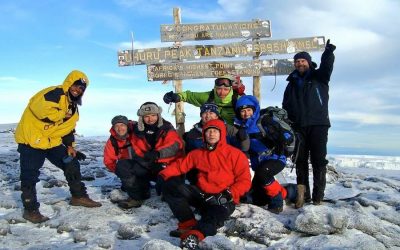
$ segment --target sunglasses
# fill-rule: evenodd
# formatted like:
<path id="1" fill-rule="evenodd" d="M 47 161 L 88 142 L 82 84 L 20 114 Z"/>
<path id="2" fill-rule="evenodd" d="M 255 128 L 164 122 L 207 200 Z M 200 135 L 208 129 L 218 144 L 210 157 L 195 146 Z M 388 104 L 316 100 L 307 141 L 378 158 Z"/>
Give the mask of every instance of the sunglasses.
<path id="1" fill-rule="evenodd" d="M 232 85 L 230 81 L 226 79 L 220 79 L 218 80 L 217 80 L 215 84 L 216 86 L 220 86 L 231 87 Z"/>

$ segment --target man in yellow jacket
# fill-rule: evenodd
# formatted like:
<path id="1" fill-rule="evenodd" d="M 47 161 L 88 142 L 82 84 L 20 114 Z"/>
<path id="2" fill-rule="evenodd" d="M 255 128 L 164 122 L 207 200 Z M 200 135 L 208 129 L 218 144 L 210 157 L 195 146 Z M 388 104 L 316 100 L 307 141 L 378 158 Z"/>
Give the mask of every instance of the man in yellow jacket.
<path id="1" fill-rule="evenodd" d="M 59 168 L 63 170 L 72 196 L 70 204 L 75 206 L 96 207 L 101 206 L 101 203 L 93 201 L 88 197 L 84 183 L 81 180 L 80 165 L 78 160 L 85 160 L 85 155 L 74 149 L 74 135 L 76 124 L 79 118 L 78 105 L 81 105 L 81 100 L 85 90 L 89 82 L 86 75 L 82 72 L 74 70 L 67 76 L 62 85 L 49 87 L 40 91 L 31 98 L 24 112 L 15 132 L 15 139 L 18 144 L 18 151 L 20 154 L 20 161 L 21 197 L 24 208 L 23 218 L 35 223 L 44 222 L 50 218 L 42 215 L 39 211 L 40 204 L 37 200 L 36 191 L 36 183 L 39 182 L 40 169 L 43 165 L 46 159 Z"/>

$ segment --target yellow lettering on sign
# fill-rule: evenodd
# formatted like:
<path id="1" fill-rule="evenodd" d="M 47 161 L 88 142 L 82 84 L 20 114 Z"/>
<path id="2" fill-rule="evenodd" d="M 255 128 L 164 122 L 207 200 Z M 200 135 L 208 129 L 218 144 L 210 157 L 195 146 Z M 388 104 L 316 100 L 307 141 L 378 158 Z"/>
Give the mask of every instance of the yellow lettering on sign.
<path id="1" fill-rule="evenodd" d="M 204 48 L 204 55 L 206 56 L 210 56 L 210 52 L 208 48 Z"/>

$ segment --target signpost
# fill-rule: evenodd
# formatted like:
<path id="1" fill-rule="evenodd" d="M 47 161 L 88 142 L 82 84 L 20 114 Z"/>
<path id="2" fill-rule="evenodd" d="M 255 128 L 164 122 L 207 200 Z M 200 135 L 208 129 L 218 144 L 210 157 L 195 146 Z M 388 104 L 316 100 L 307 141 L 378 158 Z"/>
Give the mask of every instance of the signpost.
<path id="1" fill-rule="evenodd" d="M 207 40 L 241 38 L 247 39 L 265 37 L 271 37 L 270 25 L 270 21 L 266 20 L 257 20 L 250 22 L 238 22 L 216 23 L 187 24 L 161 25 L 160 29 L 162 42 L 170 42 L 194 40 Z"/>
<path id="2" fill-rule="evenodd" d="M 160 26 L 161 42 L 175 42 L 173 46 L 169 47 L 129 50 L 118 51 L 118 66 L 142 65 L 147 64 L 148 81 L 157 81 L 174 80 L 175 92 L 182 92 L 182 79 L 214 78 L 227 74 L 253 77 L 253 95 L 260 99 L 260 82 L 261 76 L 276 75 L 288 75 L 293 69 L 293 60 L 283 59 L 272 59 L 264 58 L 272 55 L 296 53 L 300 51 L 323 51 L 325 46 L 325 38 L 321 36 L 275 40 L 260 40 L 271 37 L 271 24 L 269 20 L 256 20 L 248 22 L 205 23 L 197 24 L 181 24 L 180 8 L 173 8 L 174 24 L 165 24 Z M 233 38 L 244 40 L 240 42 L 219 45 L 204 45 L 182 46 L 181 41 L 200 40 L 235 39 Z M 183 101 L 175 104 L 175 115 L 177 132 L 182 136 L 185 131 L 184 126 L 185 115 L 183 109 Z M 238 57 L 252 57 L 252 60 L 221 60 L 221 58 L 236 58 Z M 217 61 L 205 61 L 205 60 L 217 59 Z"/>
<path id="3" fill-rule="evenodd" d="M 260 54 L 263 56 L 278 54 L 296 53 L 302 51 L 322 51 L 324 48 L 324 37 L 320 36 L 314 37 L 296 38 L 277 40 L 266 40 L 255 42 L 237 43 L 233 43 L 218 45 L 201 45 L 174 47 L 167 47 L 143 49 L 131 50 L 123 50 L 118 52 L 118 62 L 119 66 L 141 65 L 146 64 L 153 64 L 173 62 L 196 61 L 226 57 L 252 57 Z"/>

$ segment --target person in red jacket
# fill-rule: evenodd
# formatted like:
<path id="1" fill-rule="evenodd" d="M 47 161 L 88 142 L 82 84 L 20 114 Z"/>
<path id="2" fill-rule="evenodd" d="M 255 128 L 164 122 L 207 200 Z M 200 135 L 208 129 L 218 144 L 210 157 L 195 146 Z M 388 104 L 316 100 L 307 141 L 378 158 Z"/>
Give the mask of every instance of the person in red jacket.
<path id="1" fill-rule="evenodd" d="M 171 231 L 170 235 L 181 237 L 181 246 L 190 249 L 197 249 L 199 241 L 203 240 L 207 236 L 215 235 L 219 227 L 223 226 L 224 222 L 233 212 L 241 197 L 250 189 L 251 183 L 251 178 L 248 160 L 245 154 L 238 149 L 226 143 L 226 127 L 223 121 L 216 119 L 207 122 L 203 128 L 203 138 L 205 142 L 204 147 L 191 151 L 186 157 L 175 162 L 160 172 L 158 179 L 159 182 L 164 182 L 162 186 L 163 195 L 174 215 L 179 221 L 177 230 Z M 198 169 L 196 186 L 183 183 L 180 176 L 192 169 Z M 199 208 L 201 215 L 201 219 L 197 221 L 190 206 Z"/>
<path id="2" fill-rule="evenodd" d="M 172 162 L 183 155 L 183 142 L 174 128 L 171 123 L 163 119 L 161 115 L 163 109 L 153 102 L 143 103 L 137 112 L 138 117 L 138 121 L 133 127 L 132 135 L 130 139 L 134 153 L 131 159 L 119 160 L 115 173 L 121 178 L 122 186 L 127 192 L 130 197 L 126 200 L 122 201 L 117 204 L 122 208 L 140 207 L 145 199 L 150 198 L 150 181 L 156 181 L 158 173 L 165 167 Z"/>
<path id="3" fill-rule="evenodd" d="M 125 159 L 132 159 L 133 151 L 130 140 L 132 136 L 132 133 L 134 122 L 129 120 L 126 116 L 120 115 L 116 115 L 111 121 L 112 126 L 110 129 L 110 137 L 107 141 L 104 148 L 103 162 L 109 171 L 115 173 L 116 168 L 118 160 Z"/>

